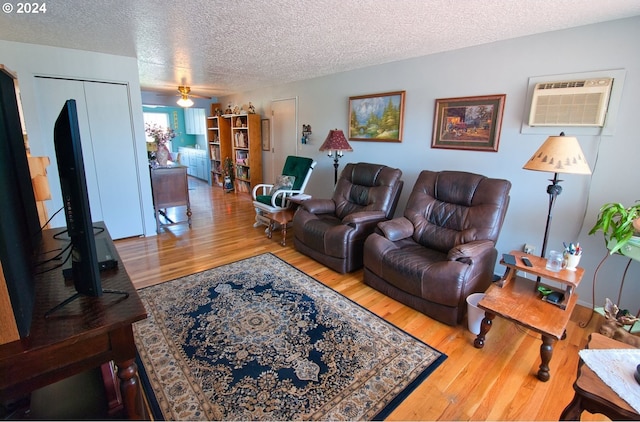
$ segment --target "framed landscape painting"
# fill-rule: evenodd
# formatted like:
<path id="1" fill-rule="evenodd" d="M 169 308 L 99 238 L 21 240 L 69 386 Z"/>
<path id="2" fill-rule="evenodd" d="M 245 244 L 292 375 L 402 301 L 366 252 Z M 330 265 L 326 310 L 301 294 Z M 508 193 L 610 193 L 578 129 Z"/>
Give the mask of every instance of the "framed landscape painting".
<path id="1" fill-rule="evenodd" d="M 393 142 L 402 142 L 402 136 L 405 91 L 383 93 L 349 97 L 349 132 L 348 136 L 350 140 Z"/>
<path id="2" fill-rule="evenodd" d="M 432 148 L 438 148 L 485 151 L 497 152 L 499 142 L 504 105 L 506 96 L 504 93 L 499 95 L 436 99 L 436 105 L 432 144 Z"/>

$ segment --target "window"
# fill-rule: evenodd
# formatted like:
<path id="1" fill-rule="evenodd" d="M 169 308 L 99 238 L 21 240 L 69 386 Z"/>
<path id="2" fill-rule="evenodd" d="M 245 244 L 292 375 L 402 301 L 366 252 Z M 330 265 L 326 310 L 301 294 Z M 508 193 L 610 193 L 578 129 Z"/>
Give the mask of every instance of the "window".
<path id="1" fill-rule="evenodd" d="M 143 112 L 143 117 L 144 115 L 145 129 L 147 124 L 152 125 L 150 126 L 157 125 L 161 127 L 166 128 L 170 127 L 169 120 L 169 114 L 160 112 Z M 154 141 L 152 138 L 148 137 L 145 132 L 146 142 L 153 143 Z M 172 149 L 171 140 L 167 144 L 168 149 L 171 151 L 174 149 Z"/>

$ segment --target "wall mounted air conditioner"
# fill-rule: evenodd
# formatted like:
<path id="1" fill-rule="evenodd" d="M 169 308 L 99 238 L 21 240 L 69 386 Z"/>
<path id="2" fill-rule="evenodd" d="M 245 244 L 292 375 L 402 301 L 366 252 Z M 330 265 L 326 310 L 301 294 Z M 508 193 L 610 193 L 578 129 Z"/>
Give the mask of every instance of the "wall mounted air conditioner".
<path id="1" fill-rule="evenodd" d="M 613 84 L 613 78 L 594 78 L 581 80 L 537 83 L 534 88 L 528 126 L 597 126 L 601 127 L 604 125 L 611 88 Z"/>

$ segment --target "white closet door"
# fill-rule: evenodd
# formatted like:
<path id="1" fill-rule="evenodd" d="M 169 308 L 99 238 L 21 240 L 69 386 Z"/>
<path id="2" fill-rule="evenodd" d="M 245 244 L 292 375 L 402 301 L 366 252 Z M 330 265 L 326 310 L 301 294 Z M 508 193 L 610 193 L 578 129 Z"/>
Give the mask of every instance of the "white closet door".
<path id="1" fill-rule="evenodd" d="M 143 228 L 140 193 L 137 170 L 135 163 L 134 141 L 127 87 L 122 85 L 83 81 L 45 78 L 37 78 L 37 86 L 39 98 L 39 118 L 43 133 L 51 133 L 51 138 L 45 140 L 46 150 L 51 162 L 48 172 L 52 193 L 52 200 L 46 202 L 50 216 L 62 206 L 61 196 L 53 140 L 53 126 L 66 100 L 75 99 L 77 104 L 78 116 L 86 178 L 92 217 L 92 221 L 104 221 L 111 235 L 114 239 L 142 235 Z M 63 214 L 58 214 L 51 223 L 52 228 L 66 225 Z"/>
<path id="2" fill-rule="evenodd" d="M 141 207 L 141 195 L 138 183 L 138 173 L 136 163 L 136 155 L 127 86 L 119 84 L 84 82 L 87 112 L 89 117 L 95 173 L 98 183 L 102 216 L 112 237 L 116 239 L 143 234 L 143 215 Z"/>
<path id="3" fill-rule="evenodd" d="M 97 178 L 94 170 L 92 142 L 85 100 L 84 86 L 82 82 L 70 80 L 43 78 L 36 78 L 38 94 L 38 116 L 42 129 L 41 133 L 49 135 L 42 143 L 46 149 L 46 154 L 50 159 L 51 163 L 47 170 L 50 187 L 53 199 L 45 202 L 48 208 L 48 214 L 52 215 L 62 207 L 62 198 L 53 137 L 55 122 L 62 108 L 67 100 L 72 99 L 76 100 L 79 127 L 82 146 L 86 180 L 92 217 L 93 221 L 103 221 L 102 208 L 99 198 L 99 191 Z M 65 216 L 61 211 L 51 222 L 51 227 L 62 227 L 66 226 Z"/>

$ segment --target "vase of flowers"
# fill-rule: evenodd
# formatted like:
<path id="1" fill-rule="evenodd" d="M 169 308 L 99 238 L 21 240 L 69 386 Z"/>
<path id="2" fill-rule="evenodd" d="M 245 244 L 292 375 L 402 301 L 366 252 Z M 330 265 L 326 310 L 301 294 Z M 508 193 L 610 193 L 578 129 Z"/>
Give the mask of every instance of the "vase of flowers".
<path id="1" fill-rule="evenodd" d="M 162 166 L 166 166 L 168 162 L 170 154 L 167 143 L 176 136 L 174 131 L 170 127 L 164 128 L 156 124 L 146 124 L 145 129 L 146 135 L 154 140 L 155 148 L 154 160 L 157 165 Z"/>

